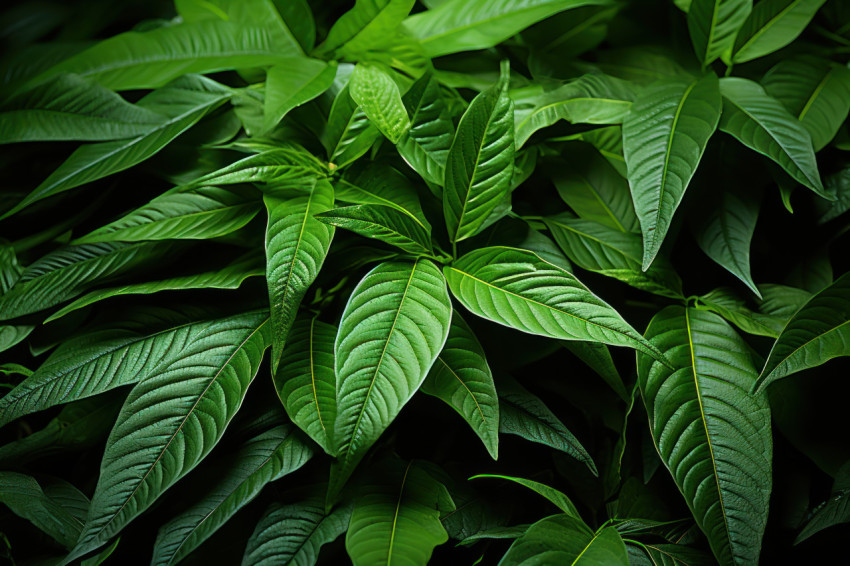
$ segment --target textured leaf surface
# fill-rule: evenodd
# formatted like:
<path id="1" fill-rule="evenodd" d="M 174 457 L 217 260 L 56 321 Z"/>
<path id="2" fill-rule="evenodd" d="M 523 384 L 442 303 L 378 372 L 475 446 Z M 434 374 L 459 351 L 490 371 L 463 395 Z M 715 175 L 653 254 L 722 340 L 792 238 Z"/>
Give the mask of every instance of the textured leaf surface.
<path id="1" fill-rule="evenodd" d="M 0 502 L 4 503 L 13 513 L 27 520 L 61 544 L 69 548 L 73 546 L 82 529 L 85 513 L 84 508 L 82 518 L 72 510 L 62 505 L 60 500 L 48 495 L 34 478 L 20 473 L 4 471 L 0 473 Z M 78 492 L 79 496 L 87 503 L 84 496 Z"/>
<path id="2" fill-rule="evenodd" d="M 338 201 L 355 204 L 370 204 L 386 206 L 394 208 L 416 220 L 424 229 L 430 232 L 430 226 L 423 212 L 416 189 L 405 176 L 395 169 L 387 165 L 370 163 L 363 167 L 354 167 L 355 171 L 351 174 L 346 173 L 346 177 L 335 184 L 335 195 Z"/>
<path id="3" fill-rule="evenodd" d="M 471 477 L 470 479 L 487 478 L 501 479 L 513 482 L 523 486 L 537 493 L 559 508 L 562 512 L 577 519 L 582 519 L 571 500 L 564 494 L 558 490 L 541 483 L 523 478 L 492 474 L 482 474 Z"/>
<path id="4" fill-rule="evenodd" d="M 395 246 L 407 252 L 414 254 L 432 254 L 430 230 L 426 230 L 416 219 L 390 206 L 368 204 L 338 208 L 314 216 L 319 221 L 329 225 L 347 229 L 366 237 L 376 239 Z"/>
<path id="5" fill-rule="evenodd" d="M 643 90 L 633 105 L 623 124 L 623 145 L 632 197 L 643 235 L 644 248 L 642 266 L 644 270 L 648 269 L 660 249 L 675 212 L 699 163 L 708 141 L 717 126 L 721 111 L 721 100 L 716 76 L 710 74 L 695 82 L 673 79 L 659 81 Z"/>
<path id="6" fill-rule="evenodd" d="M 343 313 L 334 349 L 337 381 L 337 416 L 334 432 L 339 461 L 336 471 L 336 486 L 332 478 L 331 491 L 342 484 L 365 454 L 420 386 L 443 347 L 448 335 L 452 311 L 445 280 L 439 269 L 429 260 L 421 259 L 414 262 L 385 262 L 370 271 L 354 289 Z"/>
<path id="7" fill-rule="evenodd" d="M 364 154 L 380 136 L 380 132 L 369 120 L 350 95 L 350 85 L 346 85 L 337 95 L 332 106 L 325 130 L 322 136 L 323 144 L 327 150 L 329 161 L 340 167 L 352 162 Z"/>
<path id="8" fill-rule="evenodd" d="M 638 379 L 649 419 L 651 432 L 659 455 L 670 471 L 700 527 L 705 533 L 717 560 L 722 564 L 752 564 L 757 563 L 766 522 L 771 485 L 772 440 L 769 408 L 765 397 L 749 395 L 749 391 L 755 382 L 756 374 L 749 348 L 726 322 L 713 313 L 694 309 L 671 306 L 656 314 L 645 333 L 672 361 L 675 369 L 668 368 L 638 353 Z"/>
<path id="9" fill-rule="evenodd" d="M 378 65 L 365 63 L 360 63 L 355 68 L 351 76 L 349 87 L 351 97 L 360 107 L 370 121 L 393 143 L 397 143 L 401 137 L 410 128 L 410 121 L 398 87 L 392 77 Z"/>
<path id="10" fill-rule="evenodd" d="M 426 181 L 442 186 L 444 182 L 446 162 L 454 134 L 454 127 L 448 113 L 448 109 L 440 94 L 440 85 L 432 74 L 423 74 L 408 90 L 402 98 L 411 120 L 410 129 L 403 134 L 396 145 L 400 155 Z"/>
<path id="11" fill-rule="evenodd" d="M 435 396 L 447 403 L 465 419 L 482 441 L 493 459 L 498 459 L 499 403 L 492 375 L 483 348 L 469 327 L 457 312 L 454 311 L 446 343 L 422 386 L 422 391 Z"/>
<path id="12" fill-rule="evenodd" d="M 751 13 L 753 5 L 753 0 L 693 0 L 688 11 L 687 24 L 697 57 L 704 66 L 711 63 L 732 48 L 738 31 Z"/>
<path id="13" fill-rule="evenodd" d="M 409 13 L 415 0 L 357 0 L 354 7 L 339 18 L 331 28 L 325 41 L 318 49 L 321 52 L 331 51 L 344 46 L 349 51 L 358 51 L 365 50 L 386 44 L 398 26 Z"/>
<path id="14" fill-rule="evenodd" d="M 534 253 L 507 247 L 489 247 L 470 252 L 453 264 L 444 268 L 447 280 L 454 296 L 473 313 L 498 323 L 527 333 L 561 339 L 595 341 L 612 345 L 629 347 L 660 356 L 655 348 L 645 340 L 610 306 L 594 294 L 570 273 L 541 259 Z"/>
<path id="15" fill-rule="evenodd" d="M 515 566 L 545 563 L 558 564 L 570 564 L 574 566 L 628 566 L 629 562 L 625 545 L 617 530 L 612 527 L 606 527 L 595 533 L 581 520 L 567 515 L 555 515 L 541 520 L 529 527 L 525 534 L 515 541 L 500 562 L 500 566 Z"/>
<path id="16" fill-rule="evenodd" d="M 739 31 L 733 47 L 732 61 L 736 63 L 745 62 L 771 53 L 787 45 L 799 36 L 826 0 L 761 0 L 755 4 L 751 13 Z"/>
<path id="17" fill-rule="evenodd" d="M 299 146 L 276 143 L 270 147 L 263 144 L 256 144 L 261 151 L 197 179 L 180 190 L 184 190 L 203 185 L 234 184 L 243 183 L 263 183 L 270 187 L 300 183 L 307 184 L 314 178 L 324 176 L 327 171 L 324 165 L 314 156 Z"/>

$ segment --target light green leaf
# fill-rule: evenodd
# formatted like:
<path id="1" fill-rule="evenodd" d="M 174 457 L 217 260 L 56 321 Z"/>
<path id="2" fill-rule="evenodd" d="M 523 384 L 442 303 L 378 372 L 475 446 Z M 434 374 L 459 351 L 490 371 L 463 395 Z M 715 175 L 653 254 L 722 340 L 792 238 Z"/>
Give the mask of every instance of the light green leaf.
<path id="1" fill-rule="evenodd" d="M 709 257 L 745 283 L 757 296 L 761 296 L 750 274 L 750 245 L 758 217 L 760 198 L 748 191 L 727 190 L 722 192 L 709 210 L 701 209 L 698 213 L 696 236 L 698 245 Z"/>
<path id="2" fill-rule="evenodd" d="M 769 71 L 762 80 L 762 85 L 768 94 L 781 102 L 789 112 L 801 122 L 811 136 L 815 151 L 820 151 L 833 139 L 850 111 L 850 69 L 827 60 L 809 56 L 801 56 L 793 59 L 783 59 Z"/>
<path id="3" fill-rule="evenodd" d="M 493 459 L 498 459 L 499 403 L 491 371 L 488 365 L 483 348 L 469 327 L 457 312 L 453 312 L 447 341 L 421 388 L 424 393 L 440 398 L 465 419 L 482 441 Z"/>
<path id="4" fill-rule="evenodd" d="M 357 103 L 371 123 L 375 125 L 382 134 L 395 144 L 410 127 L 410 121 L 398 87 L 392 77 L 377 64 L 367 63 L 359 63 L 352 73 L 349 85 L 350 96 Z"/>
<path id="5" fill-rule="evenodd" d="M 365 153 L 379 137 L 380 133 L 374 124 L 368 120 L 365 113 L 358 106 L 350 94 L 350 88 L 347 84 L 337 95 L 332 105 L 325 129 L 322 135 L 322 142 L 327 151 L 329 162 L 340 168 L 357 159 Z"/>
<path id="6" fill-rule="evenodd" d="M 185 191 L 204 185 L 226 185 L 242 183 L 263 183 L 270 187 L 300 183 L 305 185 L 311 183 L 313 178 L 325 176 L 328 172 L 324 165 L 314 156 L 299 146 L 282 144 L 275 144 L 279 146 L 271 148 L 240 160 L 225 167 L 196 179 L 178 190 Z"/>
<path id="7" fill-rule="evenodd" d="M 487 247 L 470 252 L 451 265 L 443 268 L 453 295 L 472 312 L 489 320 L 529 333 L 558 339 L 596 341 L 612 345 L 630 347 L 664 359 L 653 345 L 645 340 L 610 306 L 594 294 L 574 276 L 565 270 L 543 260 L 534 253 L 506 247 Z"/>
<path id="8" fill-rule="evenodd" d="M 715 314 L 698 309 L 669 306 L 655 316 L 645 334 L 673 361 L 674 370 L 638 353 L 638 379 L 650 423 L 650 430 L 661 459 L 668 468 L 721 565 L 757 564 L 767 517 L 772 481 L 771 474 L 772 444 L 769 406 L 764 396 L 752 396 L 749 392 L 757 377 L 749 347 L 725 321 Z"/>
<path id="9" fill-rule="evenodd" d="M 723 112 L 719 126 L 721 130 L 735 137 L 745 145 L 771 159 L 779 165 L 796 180 L 825 198 L 832 200 L 824 190 L 817 167 L 810 136 L 805 128 L 776 100 L 769 96 L 760 85 L 747 79 L 739 78 L 725 78 L 720 81 L 720 87 L 723 97 Z"/>
<path id="10" fill-rule="evenodd" d="M 407 163 L 425 180 L 436 185 L 442 186 L 444 182 L 446 162 L 454 134 L 454 126 L 448 114 L 448 108 L 441 96 L 439 83 L 431 73 L 426 73 L 415 82 L 401 98 L 410 116 L 411 126 L 401 137 L 396 145 L 398 152 Z"/>
<path id="11" fill-rule="evenodd" d="M 145 108 L 128 103 L 118 95 L 91 80 L 72 75 L 60 75 L 49 81 L 13 98 L 0 106 L 0 144 L 30 141 L 58 141 L 62 140 L 87 141 L 115 140 L 143 135 L 166 120 L 166 116 Z"/>
<path id="12" fill-rule="evenodd" d="M 832 284 L 816 294 L 796 312 L 786 325 L 774 344 L 754 389 L 761 390 L 771 383 L 805 369 L 818 366 L 835 357 L 850 355 L 850 272 L 840 277 Z"/>
<path id="13" fill-rule="evenodd" d="M 393 33 L 409 13 L 414 4 L 414 0 L 356 0 L 355 6 L 339 18 L 331 28 L 326 39 L 317 49 L 317 53 L 327 53 L 344 46 L 349 51 L 365 51 L 371 49 L 378 49 L 388 45 Z"/>
<path id="14" fill-rule="evenodd" d="M 665 257 L 658 257 L 646 272 L 641 270 L 641 259 L 642 253 L 640 235 L 619 231 L 597 222 L 572 217 L 568 212 L 560 215 L 543 219 L 555 240 L 567 256 L 579 267 L 620 280 L 634 287 L 663 296 L 674 298 L 682 298 L 681 280 Z"/>
<path id="15" fill-rule="evenodd" d="M 57 499 L 50 496 L 34 478 L 20 473 L 4 471 L 0 473 L 0 502 L 4 503 L 13 513 L 27 520 L 68 549 L 73 546 L 82 529 L 85 516 L 85 508 L 82 517 L 71 508 L 66 507 Z M 88 503 L 84 495 L 68 484 L 67 487 L 74 491 L 83 502 Z"/>
<path id="16" fill-rule="evenodd" d="M 457 242 L 472 236 L 482 229 L 491 212 L 508 196 L 514 168 L 514 153 L 513 103 L 507 94 L 508 80 L 508 67 L 504 63 L 499 82 L 490 89 L 476 96 L 462 117 L 449 152 L 445 173 L 445 188 L 443 192 L 443 207 L 448 231 L 452 242 Z"/>
<path id="17" fill-rule="evenodd" d="M 420 467 L 411 462 L 407 465 L 391 458 L 370 469 L 355 501 L 354 507 L 346 537 L 346 548 L 354 566 L 370 566 L 376 564 L 427 564 L 435 547 L 447 541 L 449 537 L 440 521 L 439 503 L 446 495 L 445 488 Z"/>
<path id="18" fill-rule="evenodd" d="M 265 350 L 271 341 L 270 323 L 266 312 L 251 312 L 230 320 L 239 327 L 237 332 L 230 328 L 198 336 L 203 346 L 203 362 L 193 360 L 183 351 L 172 359 L 170 364 L 160 366 L 160 371 L 139 382 L 130 393 L 107 442 L 99 479 L 85 527 L 75 548 L 64 560 L 64 564 L 105 544 L 134 518 L 150 506 L 159 496 L 204 459 L 217 443 L 240 406 L 249 385 L 257 372 Z"/>
<path id="19" fill-rule="evenodd" d="M 306 433 L 329 454 L 334 454 L 333 439 L 333 428 L 336 412 L 336 380 L 334 372 L 334 342 L 337 332 L 337 327 L 317 320 L 313 315 L 301 314 L 296 319 L 289 332 L 280 363 L 273 377 L 278 396 L 291 420 Z"/>
<path id="20" fill-rule="evenodd" d="M 327 180 L 319 180 L 304 188 L 289 187 L 270 192 L 264 198 L 269 218 L 266 234 L 266 266 L 273 333 L 272 356 L 272 372 L 276 372 L 285 342 L 301 301 L 318 274 L 327 255 L 334 233 L 334 228 L 315 219 L 314 215 L 332 209 L 334 200 L 333 187 Z"/>
<path id="21" fill-rule="evenodd" d="M 706 309 L 716 313 L 742 330 L 750 334 L 777 338 L 785 322 L 775 317 L 754 311 L 747 307 L 746 302 L 742 299 L 730 288 L 721 287 L 699 297 L 695 303 L 695 307 L 699 309 Z"/>
<path id="22" fill-rule="evenodd" d="M 624 542 L 614 527 L 605 527 L 594 533 L 582 520 L 566 515 L 555 515 L 541 520 L 529 527 L 526 533 L 515 541 L 500 562 L 500 566 L 530 566 L 543 563 L 552 564 L 569 564 L 575 566 L 629 566 L 629 561 Z"/>
<path id="23" fill-rule="evenodd" d="M 735 63 L 742 63 L 769 54 L 789 44 L 801 34 L 825 0 L 759 0 L 738 33 L 732 51 L 731 60 Z"/>
<path id="24" fill-rule="evenodd" d="M 337 416 L 334 431 L 339 462 L 332 472 L 330 493 L 337 492 L 358 463 L 421 385 L 444 345 L 448 334 L 452 309 L 445 281 L 439 269 L 430 260 L 420 259 L 413 262 L 385 262 L 370 271 L 354 289 L 343 312 L 335 345 L 335 358 L 337 382 Z"/>
<path id="25" fill-rule="evenodd" d="M 405 20 L 404 27 L 421 42 L 428 56 L 433 57 L 464 51 L 483 49 L 492 47 L 536 23 L 562 11 L 588 5 L 610 5 L 614 3 L 609 0 L 447 0 L 435 8 L 411 16 Z"/>
<path id="26" fill-rule="evenodd" d="M 108 224 L 74 240 L 73 244 L 122 241 L 126 242 L 171 239 L 205 239 L 218 237 L 232 232 L 244 226 L 258 213 L 260 207 L 257 191 L 244 187 L 223 187 L 204 186 L 187 192 L 170 192 L 155 198 L 145 205 Z"/>
<path id="27" fill-rule="evenodd" d="M 368 163 L 363 167 L 353 166 L 354 173 L 346 172 L 346 177 L 335 184 L 335 196 L 338 201 L 355 204 L 370 204 L 391 207 L 409 216 L 419 223 L 429 233 L 431 228 L 422 210 L 418 195 L 415 188 L 405 176 L 390 166 L 384 164 Z"/>
<path id="28" fill-rule="evenodd" d="M 338 208 L 315 215 L 316 219 L 326 224 L 347 229 L 366 237 L 376 239 L 395 246 L 409 253 L 420 255 L 428 255 L 432 254 L 430 230 L 423 228 L 416 220 L 392 207 L 372 204 Z"/>
<path id="29" fill-rule="evenodd" d="M 170 243 L 164 242 L 120 243 L 112 242 L 64 247 L 36 261 L 27 268 L 13 288 L 0 298 L 0 321 L 47 309 L 82 293 L 97 284 L 117 276 L 141 271 L 166 255 L 174 248 Z"/>
<path id="30" fill-rule="evenodd" d="M 332 84 L 337 71 L 337 66 L 336 62 L 327 63 L 321 60 L 299 57 L 282 61 L 267 71 L 264 105 L 264 130 L 271 130 L 293 109 L 317 97 L 326 91 Z"/>
<path id="31" fill-rule="evenodd" d="M 750 14 L 753 8 L 753 0 L 693 0 L 688 11 L 687 20 L 690 36 L 698 59 L 704 67 L 710 64 L 732 48 L 739 30 Z"/>
<path id="32" fill-rule="evenodd" d="M 312 449 L 299 436 L 293 426 L 282 425 L 264 432 L 246 442 L 234 453 L 229 455 L 230 465 L 218 472 L 215 485 L 196 503 L 160 527 L 153 551 L 152 565 L 165 565 L 178 563 L 219 529 L 223 524 L 258 495 L 265 485 L 299 469 L 312 457 Z"/>
<path id="33" fill-rule="evenodd" d="M 5 218 L 40 200 L 69 190 L 127 169 L 155 155 L 179 135 L 195 124 L 206 114 L 226 101 L 231 95 L 223 86 L 202 77 L 187 76 L 146 96 L 139 101 L 138 106 L 165 115 L 165 120 L 141 136 L 124 140 L 83 145 L 79 148 L 42 183 L 13 208 L 5 213 L 0 219 Z"/>
<path id="34" fill-rule="evenodd" d="M 547 485 L 534 481 L 522 478 L 495 474 L 481 474 L 470 477 L 469 479 L 490 478 L 501 479 L 513 482 L 523 486 L 537 493 L 545 498 L 561 510 L 565 514 L 580 520 L 581 518 L 577 510 L 571 500 L 564 494 L 560 491 Z"/>
<path id="35" fill-rule="evenodd" d="M 300 502 L 288 505 L 273 504 L 265 513 L 258 523 L 248 542 L 242 562 L 242 566 L 296 566 L 316 563 L 322 546 L 334 541 L 348 529 L 352 509 L 351 504 L 334 509 L 329 513 L 325 513 L 324 500 L 320 497 L 312 497 Z"/>
<path id="36" fill-rule="evenodd" d="M 658 253 L 672 221 L 673 216 L 698 165 L 709 139 L 716 129 L 721 111 L 721 99 L 716 75 L 709 74 L 694 83 L 679 79 L 667 79 L 652 84 L 641 92 L 623 123 L 623 145 L 632 197 L 642 230 L 644 247 L 642 269 L 647 270 Z"/>

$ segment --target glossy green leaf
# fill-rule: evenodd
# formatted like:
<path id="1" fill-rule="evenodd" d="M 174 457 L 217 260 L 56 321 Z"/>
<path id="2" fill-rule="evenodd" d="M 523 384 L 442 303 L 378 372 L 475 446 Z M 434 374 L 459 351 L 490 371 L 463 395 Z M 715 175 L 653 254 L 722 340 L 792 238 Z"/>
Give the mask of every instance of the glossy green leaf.
<path id="1" fill-rule="evenodd" d="M 274 375 L 274 383 L 279 397 L 287 413 L 293 422 L 306 433 L 329 454 L 333 454 L 333 426 L 336 414 L 336 380 L 334 370 L 334 346 L 337 330 L 335 326 L 322 322 L 306 313 L 297 317 L 287 337 L 287 342 L 278 368 Z"/>
<path id="2" fill-rule="evenodd" d="M 241 405 L 244 396 L 259 367 L 264 351 L 271 341 L 270 323 L 266 312 L 252 312 L 232 319 L 240 331 L 224 330 L 202 336 L 203 363 L 193 362 L 185 350 L 159 372 L 139 382 L 130 393 L 107 442 L 100 475 L 85 527 L 75 548 L 62 563 L 68 562 L 105 544 L 134 518 L 150 506 L 164 492 L 208 455 Z"/>
<path id="3" fill-rule="evenodd" d="M 352 73 L 349 85 L 349 91 L 352 98 L 359 106 L 372 124 L 393 143 L 397 143 L 401 137 L 410 127 L 410 120 L 402 100 L 400 90 L 391 76 L 377 64 L 359 63 Z"/>
<path id="4" fill-rule="evenodd" d="M 638 378 L 657 451 L 681 491 L 699 526 L 705 533 L 716 558 L 723 565 L 757 563 L 766 522 L 772 482 L 771 471 L 772 447 L 770 412 L 766 398 L 749 394 L 757 375 L 749 348 L 728 324 L 716 314 L 696 309 L 671 306 L 656 314 L 645 333 L 672 361 L 675 369 L 668 368 L 638 353 Z"/>
<path id="5" fill-rule="evenodd" d="M 321 53 L 332 51 L 344 46 L 349 51 L 362 51 L 386 45 L 389 38 L 409 13 L 414 4 L 414 0 L 356 0 L 355 6 L 336 21 L 330 30 L 323 44 L 318 47 L 317 51 Z"/>
<path id="6" fill-rule="evenodd" d="M 850 466 L 845 464 L 837 472 L 830 497 L 812 511 L 811 515 L 793 543 L 798 544 L 827 528 L 850 522 L 850 506 L 848 506 L 848 494 L 850 494 L 850 483 L 849 478 Z"/>
<path id="7" fill-rule="evenodd" d="M 298 306 L 319 272 L 329 249 L 335 229 L 317 220 L 314 215 L 332 209 L 334 200 L 333 187 L 329 182 L 322 180 L 303 188 L 290 187 L 267 193 L 264 198 L 269 218 L 266 234 L 266 276 L 268 281 L 269 299 L 274 340 L 272 346 L 272 372 L 276 371 L 287 335 L 294 321 Z"/>
<path id="8" fill-rule="evenodd" d="M 454 296 L 468 309 L 479 316 L 527 333 L 561 339 L 594 341 L 637 349 L 663 359 L 654 346 L 645 340 L 610 306 L 594 294 L 574 276 L 565 270 L 543 260 L 534 253 L 506 247 L 490 247 L 476 250 L 465 255 L 453 264 L 444 268 L 447 280 Z"/>
<path id="9" fill-rule="evenodd" d="M 317 220 L 329 225 L 347 229 L 366 237 L 376 239 L 395 246 L 409 253 L 420 255 L 432 255 L 430 231 L 422 227 L 416 220 L 392 207 L 380 205 L 368 204 L 338 208 L 316 215 Z"/>
<path id="10" fill-rule="evenodd" d="M 266 149 L 192 181 L 189 185 L 179 188 L 182 192 L 204 185 L 229 185 L 241 183 L 262 183 L 269 187 L 298 183 L 309 184 L 313 178 L 326 176 L 327 170 L 320 160 L 302 148 L 294 145 L 276 144 L 276 147 Z"/>
<path id="11" fill-rule="evenodd" d="M 327 63 L 317 59 L 299 57 L 282 61 L 267 71 L 266 85 L 264 103 L 264 130 L 271 130 L 293 109 L 306 103 L 322 94 L 331 86 L 337 71 L 337 66 L 335 62 Z"/>
<path id="12" fill-rule="evenodd" d="M 555 240 L 568 257 L 581 268 L 615 278 L 637 288 L 672 298 L 682 297 L 681 280 L 667 260 L 663 256 L 655 260 L 648 270 L 641 271 L 642 248 L 639 235 L 620 231 L 590 220 L 575 218 L 567 212 L 557 216 L 548 217 L 544 220 Z"/>
<path id="13" fill-rule="evenodd" d="M 476 96 L 462 117 L 449 152 L 445 173 L 445 188 L 443 192 L 443 206 L 448 232 L 453 243 L 477 234 L 483 227 L 488 217 L 509 192 L 511 178 L 513 174 L 515 149 L 514 144 L 513 103 L 507 94 L 508 80 L 508 69 L 505 63 L 498 83 L 488 90 Z"/>
<path id="14" fill-rule="evenodd" d="M 768 54 L 778 50 L 790 43 L 799 36 L 826 0 L 759 0 L 738 33 L 732 51 L 731 60 L 735 63 L 742 63 Z"/>
<path id="15" fill-rule="evenodd" d="M 576 140 L 586 142 L 594 147 L 614 168 L 622 177 L 627 178 L 627 169 L 623 149 L 622 127 L 618 126 L 608 126 L 590 130 L 562 138 L 561 141 L 567 141 Z"/>
<path id="16" fill-rule="evenodd" d="M 355 160 L 364 154 L 379 137 L 380 133 L 375 125 L 370 122 L 363 111 L 351 97 L 349 84 L 336 95 L 325 129 L 322 135 L 322 141 L 327 151 L 329 162 L 339 167 L 343 166 Z"/>
<path id="17" fill-rule="evenodd" d="M 760 390 L 777 380 L 808 368 L 820 365 L 835 357 L 850 355 L 850 272 L 839 278 L 831 285 L 816 294 L 794 314 L 780 334 L 773 346 L 755 387 Z"/>
<path id="18" fill-rule="evenodd" d="M 723 97 L 723 113 L 719 127 L 723 131 L 735 137 L 745 145 L 771 159 L 779 165 L 796 180 L 825 198 L 829 198 L 822 185 L 809 134 L 806 130 L 779 102 L 767 95 L 762 87 L 756 83 L 742 78 L 725 78 L 720 81 L 720 86 Z"/>
<path id="19" fill-rule="evenodd" d="M 471 477 L 470 479 L 488 478 L 501 479 L 513 482 L 523 486 L 537 493 L 548 500 L 566 514 L 577 519 L 582 519 L 571 500 L 564 494 L 558 490 L 541 483 L 523 478 L 494 474 L 481 474 Z"/>
<path id="20" fill-rule="evenodd" d="M 629 561 L 624 542 L 615 528 L 606 526 L 595 533 L 581 520 L 564 514 L 551 516 L 541 520 L 530 526 L 525 534 L 515 541 L 500 562 L 500 566 L 529 566 L 542 563 L 561 564 L 570 564 L 574 566 L 629 566 Z"/>
<path id="21" fill-rule="evenodd" d="M 766 315 L 748 308 L 745 301 L 738 296 L 731 288 L 721 287 L 699 297 L 694 307 L 707 309 L 718 314 L 745 332 L 750 334 L 775 338 L 779 335 L 785 322 L 773 316 Z"/>
<path id="22" fill-rule="evenodd" d="M 334 509 L 329 513 L 325 512 L 323 498 L 313 497 L 300 502 L 287 505 L 272 505 L 261 518 L 249 540 L 242 562 L 242 566 L 299 566 L 303 564 L 315 564 L 322 546 L 334 541 L 347 530 L 352 510 L 351 504 Z"/>
<path id="23" fill-rule="evenodd" d="M 768 94 L 782 103 L 789 112 L 801 122 L 811 136 L 815 151 L 820 151 L 833 139 L 850 112 L 850 69 L 809 55 L 795 58 L 782 60 L 768 72 L 762 80 L 762 85 Z"/>
<path id="24" fill-rule="evenodd" d="M 452 309 L 444 277 L 438 268 L 430 260 L 420 259 L 413 262 L 385 262 L 370 271 L 359 283 L 351 295 L 342 316 L 334 350 L 337 381 L 337 415 L 334 432 L 339 461 L 331 480 L 331 493 L 342 485 L 358 463 L 421 385 L 444 345 L 448 335 Z"/>
<path id="25" fill-rule="evenodd" d="M 465 419 L 482 441 L 493 459 L 498 459 L 499 403 L 492 375 L 482 346 L 469 327 L 457 312 L 453 312 L 447 341 L 421 388 L 423 392 L 438 397 L 450 406 Z"/>
<path id="26" fill-rule="evenodd" d="M 34 478 L 20 473 L 5 471 L 0 473 L 0 501 L 7 506 L 17 515 L 29 521 L 68 549 L 73 546 L 82 529 L 85 516 L 85 508 L 81 516 L 62 504 L 61 500 L 51 496 Z M 68 484 L 68 488 L 76 492 L 79 498 L 86 503 L 88 502 L 84 495 Z"/>
<path id="27" fill-rule="evenodd" d="M 442 186 L 444 182 L 447 157 L 454 135 L 454 126 L 448 114 L 448 108 L 441 96 L 439 83 L 432 74 L 426 73 L 415 82 L 404 94 L 402 99 L 410 117 L 410 129 L 405 132 L 396 144 L 399 154 L 422 178 L 431 183 Z"/>
<path id="28" fill-rule="evenodd" d="M 416 220 L 429 233 L 431 228 L 423 212 L 416 189 L 405 176 L 395 169 L 385 164 L 368 163 L 363 167 L 353 167 L 353 172 L 347 171 L 345 178 L 335 184 L 335 196 L 338 201 L 354 204 L 366 204 L 392 207 Z"/>
<path id="29" fill-rule="evenodd" d="M 216 479 L 215 485 L 195 504 L 166 523 L 160 528 L 154 547 L 151 565 L 163 565 L 178 563 L 202 543 L 216 533 L 219 528 L 259 494 L 265 485 L 297 470 L 312 457 L 312 450 L 299 436 L 293 427 L 284 425 L 273 428 L 247 441 L 231 456 L 232 462 Z"/>
<path id="30" fill-rule="evenodd" d="M 658 253 L 672 221 L 673 216 L 698 165 L 707 143 L 717 126 L 721 111 L 721 99 L 716 75 L 710 74 L 695 82 L 689 82 L 679 79 L 662 80 L 648 87 L 641 92 L 623 123 L 623 145 L 632 197 L 642 230 L 644 247 L 642 269 L 647 270 Z"/>
<path id="31" fill-rule="evenodd" d="M 687 23 L 694 49 L 698 58 L 703 66 L 707 66 L 732 48 L 739 30 L 751 13 L 753 6 L 753 0 L 693 0 L 688 10 Z"/>

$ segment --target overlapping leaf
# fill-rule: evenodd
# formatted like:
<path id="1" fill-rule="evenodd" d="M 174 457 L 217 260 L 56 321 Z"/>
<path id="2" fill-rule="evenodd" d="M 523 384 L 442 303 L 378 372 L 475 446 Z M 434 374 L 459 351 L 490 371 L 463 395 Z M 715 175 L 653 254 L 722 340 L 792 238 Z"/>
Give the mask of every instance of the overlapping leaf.
<path id="1" fill-rule="evenodd" d="M 364 236 L 385 242 L 413 254 L 432 254 L 430 230 L 425 228 L 415 219 L 393 207 L 371 204 L 361 205 L 338 208 L 317 214 L 315 218 L 321 222 L 329 225 L 347 229 Z"/>

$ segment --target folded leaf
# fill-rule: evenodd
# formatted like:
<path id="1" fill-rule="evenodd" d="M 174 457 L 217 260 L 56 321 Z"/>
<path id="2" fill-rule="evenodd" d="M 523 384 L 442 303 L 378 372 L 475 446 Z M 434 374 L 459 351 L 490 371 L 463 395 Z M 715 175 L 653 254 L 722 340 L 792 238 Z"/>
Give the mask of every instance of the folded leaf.
<path id="1" fill-rule="evenodd" d="M 411 126 L 401 137 L 396 144 L 399 154 L 422 178 L 431 183 L 442 186 L 444 182 L 446 162 L 454 134 L 454 127 L 448 113 L 448 109 L 440 94 L 439 82 L 429 72 L 418 79 L 401 98 L 410 116 Z"/>
<path id="2" fill-rule="evenodd" d="M 735 63 L 742 63 L 774 52 L 789 44 L 801 34 L 825 0 L 760 0 L 754 7 L 751 13 L 738 32 L 732 51 L 731 60 Z"/>
<path id="3" fill-rule="evenodd" d="M 317 220 L 329 225 L 347 229 L 366 237 L 376 239 L 395 246 L 409 253 L 420 255 L 427 255 L 432 254 L 430 230 L 423 228 L 414 218 L 389 206 L 368 204 L 338 208 L 315 215 Z"/>
<path id="4" fill-rule="evenodd" d="M 349 85 L 349 91 L 352 98 L 360 107 L 369 120 L 373 124 L 393 143 L 397 143 L 401 137 L 410 128 L 410 121 L 398 87 L 392 77 L 378 65 L 367 63 L 359 63 L 352 73 Z"/>
<path id="5" fill-rule="evenodd" d="M 739 30 L 751 13 L 753 6 L 753 0 L 693 0 L 688 11 L 687 21 L 689 31 L 697 57 L 704 67 L 710 64 L 726 52 L 732 48 Z"/>
<path id="6" fill-rule="evenodd" d="M 574 566 L 626 566 L 630 564 L 625 545 L 617 530 L 612 527 L 604 527 L 595 533 L 580 519 L 566 515 L 555 515 L 541 520 L 529 527 L 525 534 L 516 540 L 502 559 L 499 565 L 506 566 L 532 565 L 543 560 L 552 564 L 570 564 Z"/>

